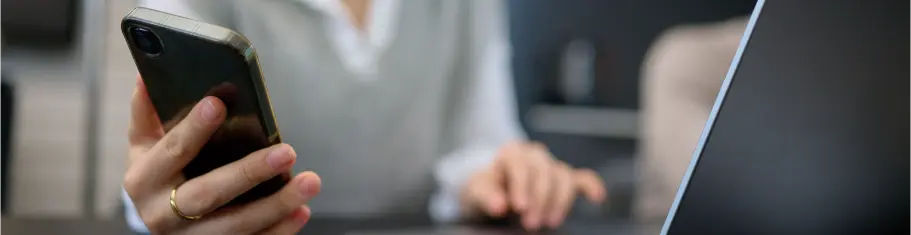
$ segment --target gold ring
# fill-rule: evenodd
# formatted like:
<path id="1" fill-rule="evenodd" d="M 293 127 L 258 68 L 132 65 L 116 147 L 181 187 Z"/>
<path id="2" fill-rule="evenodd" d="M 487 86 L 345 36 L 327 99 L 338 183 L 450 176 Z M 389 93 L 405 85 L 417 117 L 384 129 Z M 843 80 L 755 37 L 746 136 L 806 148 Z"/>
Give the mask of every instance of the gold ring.
<path id="1" fill-rule="evenodd" d="M 177 192 L 177 188 L 181 185 L 179 184 L 172 189 L 169 200 L 172 211 L 178 216 L 185 220 L 198 220 L 202 218 L 202 215 L 190 216 L 185 214 L 181 212 L 177 205 L 176 198 Z"/>

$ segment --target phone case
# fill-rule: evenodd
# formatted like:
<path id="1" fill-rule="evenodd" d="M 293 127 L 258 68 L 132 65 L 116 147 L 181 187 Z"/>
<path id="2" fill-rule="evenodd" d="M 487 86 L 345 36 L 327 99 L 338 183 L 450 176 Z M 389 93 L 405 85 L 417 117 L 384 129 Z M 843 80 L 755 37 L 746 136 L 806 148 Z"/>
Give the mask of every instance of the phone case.
<path id="1" fill-rule="evenodd" d="M 182 171 L 188 180 L 205 174 L 214 169 L 242 158 L 255 151 L 282 142 L 279 133 L 256 54 L 251 43 L 241 35 L 229 29 L 146 8 L 136 8 L 123 18 L 121 28 L 152 102 L 158 112 L 159 118 L 167 131 L 185 117 L 195 104 L 207 96 L 216 96 L 224 102 L 228 111 L 225 121 L 200 152 Z M 290 179 L 290 172 L 262 183 L 233 201 L 228 205 L 247 202 L 266 196 L 280 189 Z M 160 53 L 152 55 L 142 50 L 131 33 L 131 28 L 139 27 L 149 31 L 160 43 Z"/>

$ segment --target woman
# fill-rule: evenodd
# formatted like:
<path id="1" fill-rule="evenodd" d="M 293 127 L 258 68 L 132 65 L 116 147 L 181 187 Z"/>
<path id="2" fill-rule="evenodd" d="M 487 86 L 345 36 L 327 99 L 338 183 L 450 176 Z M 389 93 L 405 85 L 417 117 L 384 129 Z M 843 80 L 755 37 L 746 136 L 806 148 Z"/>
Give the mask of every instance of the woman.
<path id="1" fill-rule="evenodd" d="M 468 1 L 424 0 L 186 0 L 149 0 L 141 5 L 233 28 L 244 34 L 255 44 L 285 143 L 255 152 L 244 159 L 187 181 L 176 169 L 182 168 L 224 119 L 224 105 L 218 99 L 206 98 L 170 131 L 164 134 L 140 82 L 134 98 L 131 133 L 131 164 L 126 175 L 124 186 L 134 229 L 169 234 L 289 234 L 299 231 L 314 210 L 323 216 L 366 217 L 391 216 L 427 212 L 438 221 L 466 220 L 483 217 L 501 217 L 512 211 L 522 216 L 522 225 L 533 231 L 543 226 L 559 227 L 579 192 L 595 203 L 604 200 L 605 189 L 598 176 L 590 170 L 574 169 L 552 158 L 543 145 L 522 140 L 524 135 L 517 124 L 510 77 L 509 52 L 501 2 L 485 0 Z M 259 182 L 291 168 L 295 171 L 313 170 L 298 175 L 278 193 L 242 206 L 225 209 L 216 209 Z M 174 205 L 167 205 L 173 190 Z"/>

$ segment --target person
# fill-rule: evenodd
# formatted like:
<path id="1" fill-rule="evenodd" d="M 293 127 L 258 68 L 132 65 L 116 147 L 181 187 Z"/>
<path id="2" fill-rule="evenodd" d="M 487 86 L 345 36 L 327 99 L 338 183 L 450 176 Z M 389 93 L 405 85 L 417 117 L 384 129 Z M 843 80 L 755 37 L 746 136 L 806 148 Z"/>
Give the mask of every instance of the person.
<path id="1" fill-rule="evenodd" d="M 502 1 L 484 0 L 449 1 L 443 0 L 283 0 L 265 1 L 243 0 L 150 0 L 139 3 L 143 6 L 236 29 L 255 44 L 284 143 L 256 151 L 240 160 L 189 180 L 179 173 L 225 119 L 225 104 L 213 96 L 203 99 L 166 132 L 152 106 L 140 78 L 131 105 L 130 164 L 125 174 L 123 194 L 131 227 L 138 231 L 159 234 L 290 234 L 300 230 L 313 213 L 326 217 L 369 218 L 425 214 L 440 222 L 468 221 L 516 214 L 528 230 L 560 226 L 580 194 L 595 204 L 605 201 L 606 189 L 598 174 L 588 169 L 576 169 L 554 158 L 543 144 L 527 141 L 518 123 L 509 64 L 510 53 Z M 304 172 L 295 176 L 277 193 L 240 206 L 218 208 L 260 182 L 287 171 Z"/>
<path id="2" fill-rule="evenodd" d="M 703 129 L 708 119 L 717 95 L 739 45 L 747 24 L 748 16 L 741 16 L 717 22 L 690 24 L 673 27 L 660 35 L 647 54 L 643 64 L 643 84 L 642 88 L 643 104 L 643 126 L 639 165 L 642 178 L 634 211 L 636 219 L 648 223 L 660 223 L 664 221 L 674 201 L 678 188 L 689 165 Z"/>

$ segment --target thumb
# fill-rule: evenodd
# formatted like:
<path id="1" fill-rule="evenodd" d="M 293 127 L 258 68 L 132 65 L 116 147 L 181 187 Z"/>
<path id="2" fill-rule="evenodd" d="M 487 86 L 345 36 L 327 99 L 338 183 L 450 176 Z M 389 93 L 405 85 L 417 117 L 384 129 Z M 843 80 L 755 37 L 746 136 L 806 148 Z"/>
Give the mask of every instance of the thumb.
<path id="1" fill-rule="evenodd" d="M 494 177 L 491 173 L 480 173 L 470 181 L 466 186 L 467 193 L 466 194 L 469 205 L 471 209 L 485 214 L 489 216 L 497 218 L 505 216 L 508 210 L 508 204 L 506 198 L 506 193 L 503 188 Z"/>

